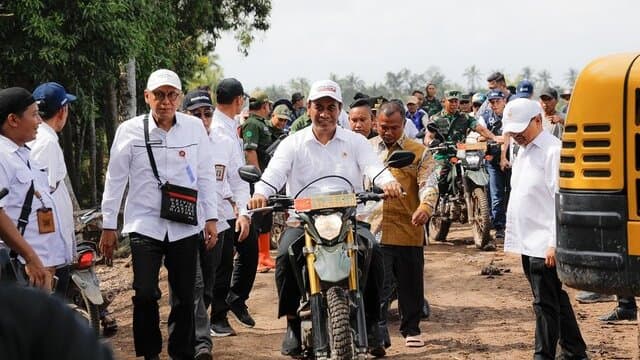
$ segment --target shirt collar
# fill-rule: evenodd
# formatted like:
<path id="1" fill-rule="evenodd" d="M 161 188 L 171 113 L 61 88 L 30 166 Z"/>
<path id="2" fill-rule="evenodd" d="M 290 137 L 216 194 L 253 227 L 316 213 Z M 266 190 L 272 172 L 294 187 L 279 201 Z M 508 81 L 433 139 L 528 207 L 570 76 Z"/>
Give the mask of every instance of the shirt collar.
<path id="1" fill-rule="evenodd" d="M 58 135 L 54 129 L 49 125 L 45 122 L 44 121 L 40 124 L 39 129 L 39 131 L 43 131 L 47 133 L 51 136 L 58 140 Z"/>
<path id="2" fill-rule="evenodd" d="M 407 137 L 403 132 L 403 134 L 399 140 L 393 145 L 389 148 L 388 149 L 386 145 L 382 138 L 378 136 L 379 137 L 375 140 L 379 142 L 378 143 L 377 145 L 380 151 L 381 150 L 390 149 L 397 146 L 400 150 L 404 150 L 404 146 L 407 139 Z"/>
<path id="3" fill-rule="evenodd" d="M 225 127 L 230 129 L 234 131 L 236 130 L 238 126 L 238 122 L 235 118 L 231 118 L 221 111 L 217 109 L 214 111 L 212 124 L 215 123 L 220 123 Z"/>
<path id="4" fill-rule="evenodd" d="M 0 135 L 0 149 L 1 149 L 7 152 L 12 153 L 18 151 L 20 147 L 14 142 L 10 139 L 4 136 L 5 135 Z"/>
<path id="5" fill-rule="evenodd" d="M 336 128 L 336 131 L 333 137 L 329 142 L 329 143 L 335 140 L 346 141 L 347 141 L 347 135 L 348 137 L 347 131 L 351 132 L 350 130 L 346 130 L 342 128 L 339 124 Z M 305 131 L 304 134 L 304 142 L 313 141 L 314 141 L 318 142 L 312 130 L 313 129 L 313 125 L 307 127 L 300 131 Z"/>
<path id="6" fill-rule="evenodd" d="M 149 115 L 148 123 L 149 121 L 149 132 L 153 131 L 154 129 L 158 128 L 156 121 L 153 117 L 152 112 L 149 112 L 148 117 Z M 181 122 L 180 117 L 183 115 L 177 111 L 174 116 L 174 122 L 172 127 L 175 126 L 179 127 Z"/>

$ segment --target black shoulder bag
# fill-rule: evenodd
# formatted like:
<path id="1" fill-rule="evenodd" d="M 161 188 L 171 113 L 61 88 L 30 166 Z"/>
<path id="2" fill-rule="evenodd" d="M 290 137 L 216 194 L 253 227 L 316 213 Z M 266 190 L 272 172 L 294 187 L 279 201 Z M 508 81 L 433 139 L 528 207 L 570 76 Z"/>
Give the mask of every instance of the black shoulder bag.
<path id="1" fill-rule="evenodd" d="M 149 118 L 148 114 L 143 118 L 144 128 L 145 142 L 148 155 L 152 170 L 158 182 L 158 186 L 161 191 L 161 202 L 160 217 L 168 220 L 191 225 L 198 225 L 197 208 L 197 190 L 172 184 L 168 182 L 162 183 L 159 176 L 149 139 L 149 128 L 148 124 Z"/>

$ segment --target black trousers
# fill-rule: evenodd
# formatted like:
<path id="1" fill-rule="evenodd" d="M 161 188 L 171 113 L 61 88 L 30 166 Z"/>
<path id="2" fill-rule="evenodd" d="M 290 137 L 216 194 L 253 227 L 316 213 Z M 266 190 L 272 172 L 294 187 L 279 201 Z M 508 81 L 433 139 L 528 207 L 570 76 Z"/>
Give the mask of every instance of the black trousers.
<path id="1" fill-rule="evenodd" d="M 384 257 L 385 281 L 383 295 L 380 305 L 380 329 L 386 347 L 390 346 L 390 339 L 387 327 L 387 317 L 390 300 L 393 289 L 397 288 L 398 304 L 401 317 L 400 331 L 403 337 L 420 335 L 421 331 L 419 326 L 424 300 L 424 260 L 423 247 L 409 246 L 380 245 Z"/>
<path id="2" fill-rule="evenodd" d="M 618 297 L 617 299 L 619 308 L 627 310 L 637 310 L 637 305 L 635 299 L 635 297 Z"/>
<path id="3" fill-rule="evenodd" d="M 134 343 L 137 356 L 153 356 L 159 354 L 162 349 L 162 338 L 159 326 L 159 313 L 158 304 L 161 294 L 158 284 L 158 277 L 161 264 L 164 257 L 164 264 L 168 272 L 168 280 L 173 296 L 168 322 L 169 333 L 168 352 L 173 359 L 188 359 L 194 356 L 194 292 L 197 250 L 202 237 L 198 234 L 170 243 L 167 238 L 163 240 L 156 240 L 140 234 L 130 233 L 133 275 L 133 287 L 135 294 L 132 299 L 133 303 L 133 321 Z"/>
<path id="4" fill-rule="evenodd" d="M 240 242 L 238 238 L 240 232 L 235 232 L 235 220 L 229 220 L 230 229 L 224 232 L 224 236 L 220 237 L 218 241 L 222 241 L 220 252 L 220 260 L 216 272 L 213 291 L 211 322 L 226 318 L 229 308 L 229 304 L 239 301 L 243 304 L 247 299 L 255 281 L 258 258 L 258 253 L 257 234 L 253 225 L 250 228 L 249 235 L 244 241 Z M 234 248 L 237 254 L 234 259 Z"/>
<path id="5" fill-rule="evenodd" d="M 281 237 L 276 260 L 276 270 L 275 274 L 276 286 L 279 298 L 278 317 L 289 315 L 294 317 L 300 304 L 301 295 L 289 257 L 288 250 L 291 245 L 298 269 L 302 269 L 305 264 L 305 259 L 301 251 L 304 246 L 304 230 L 298 226 L 297 228 L 287 228 Z M 363 226 L 357 227 L 359 245 L 370 241 L 373 247 L 366 284 L 362 284 L 366 319 L 368 323 L 374 324 L 378 321 L 379 311 L 378 311 L 384 278 L 382 255 L 378 246 L 375 242 L 372 234 Z M 359 252 L 359 266 L 362 270 L 365 257 Z"/>
<path id="6" fill-rule="evenodd" d="M 536 321 L 534 359 L 538 360 L 547 359 L 554 360 L 556 355 L 556 347 L 559 342 L 564 358 L 581 358 L 586 356 L 586 345 L 582 337 L 567 293 L 562 288 L 562 284 L 557 275 L 556 268 L 549 268 L 545 266 L 544 259 L 522 255 L 523 270 L 531 286 L 533 294 L 533 308 L 536 315 Z"/>

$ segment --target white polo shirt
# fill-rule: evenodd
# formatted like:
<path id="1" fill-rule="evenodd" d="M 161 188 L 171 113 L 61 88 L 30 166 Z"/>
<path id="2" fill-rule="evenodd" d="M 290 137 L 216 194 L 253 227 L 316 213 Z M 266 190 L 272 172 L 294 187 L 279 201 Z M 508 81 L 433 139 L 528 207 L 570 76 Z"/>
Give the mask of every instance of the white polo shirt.
<path id="1" fill-rule="evenodd" d="M 111 150 L 102 203 L 103 225 L 105 229 L 116 229 L 118 212 L 125 187 L 129 184 L 128 194 L 125 205 L 123 233 L 135 232 L 162 241 L 168 236 L 169 241 L 176 241 L 195 234 L 202 230 L 204 224 L 200 220 L 198 225 L 190 225 L 167 220 L 160 217 L 161 192 L 151 167 L 146 147 L 143 126 L 144 114 L 126 121 L 118 127 Z M 160 179 L 162 183 L 167 181 L 172 184 L 191 188 L 198 191 L 198 200 L 202 205 L 203 218 L 198 214 L 199 220 L 217 219 L 217 188 L 211 144 L 200 119 L 181 113 L 176 113 L 176 123 L 167 131 L 157 127 L 156 123 L 150 114 L 148 119 L 150 141 Z"/>
<path id="2" fill-rule="evenodd" d="M 42 122 L 39 126 L 35 140 L 27 144 L 31 149 L 30 157 L 33 163 L 36 163 L 43 167 L 47 168 L 48 172 L 47 180 L 56 208 L 61 226 L 61 235 L 75 255 L 75 228 L 72 201 L 64 180 L 67 174 L 67 170 L 62 149 L 59 144 L 59 139 L 57 133 L 47 123 Z"/>
<path id="3" fill-rule="evenodd" d="M 29 162 L 30 150 L 26 147 L 20 147 L 10 139 L 0 135 L 0 186 L 8 187 L 9 193 L 3 200 L 3 208 L 10 219 L 17 225 L 27 193 L 33 180 L 35 191 L 39 192 L 45 207 L 51 208 L 54 212 L 55 226 L 55 232 L 44 234 L 40 234 L 38 229 L 37 210 L 42 207 L 42 203 L 34 193 L 31 209 L 26 228 L 23 236 L 40 258 L 44 266 L 49 267 L 72 263 L 73 257 L 72 250 L 68 243 L 64 241 L 60 233 L 61 226 L 58 216 L 58 211 L 52 197 L 49 192 L 46 169 L 42 168 L 36 163 Z"/>
<path id="4" fill-rule="evenodd" d="M 250 188 L 248 183 L 241 179 L 238 173 L 238 169 L 246 164 L 243 146 L 243 141 L 238 132 L 239 123 L 234 119 L 229 117 L 222 112 L 216 109 L 213 115 L 210 133 L 225 135 L 231 142 L 231 154 L 228 165 L 229 167 L 226 172 L 227 180 L 231 190 L 232 195 L 232 199 L 236 204 L 239 214 L 243 215 L 247 215 L 247 205 L 250 198 Z M 226 200 L 223 204 L 224 211 L 223 215 L 229 220 L 236 219 L 231 203 Z"/>
<path id="5" fill-rule="evenodd" d="M 217 228 L 218 233 L 230 228 L 227 220 L 235 218 L 233 211 L 229 212 L 230 201 L 233 197 L 232 191 L 228 181 L 229 177 L 228 175 L 232 154 L 233 141 L 223 134 L 210 131 L 209 136 L 213 150 L 212 154 L 214 162 L 216 180 L 218 185 L 217 190 L 218 196 L 217 200 L 218 216 L 219 220 Z"/>
<path id="6" fill-rule="evenodd" d="M 556 246 L 556 232 L 555 195 L 558 191 L 558 183 L 561 141 L 546 131 L 542 131 L 532 142 L 525 147 L 520 147 L 517 160 L 513 165 L 512 169 L 510 198 L 506 214 L 507 218 L 505 233 L 504 252 L 511 252 L 544 259 L 547 248 Z"/>
<path id="7" fill-rule="evenodd" d="M 312 131 L 312 125 L 285 138 L 278 147 L 263 174 L 262 179 L 279 189 L 287 184 L 287 194 L 294 195 L 306 185 L 319 177 L 329 175 L 337 175 L 347 178 L 353 185 L 356 192 L 363 191 L 363 175 L 367 175 L 371 179 L 384 168 L 382 161 L 377 157 L 367 139 L 360 134 L 338 127 L 333 138 L 327 144 L 323 144 L 318 141 Z M 335 178 L 329 178 L 317 182 L 306 189 L 300 196 L 307 196 L 321 192 L 351 190 L 350 186 L 343 180 Z M 267 196 L 275 194 L 275 190 L 262 182 L 257 182 L 255 186 L 255 192 Z M 385 170 L 376 180 L 376 185 L 382 185 L 395 180 L 389 171 Z"/>

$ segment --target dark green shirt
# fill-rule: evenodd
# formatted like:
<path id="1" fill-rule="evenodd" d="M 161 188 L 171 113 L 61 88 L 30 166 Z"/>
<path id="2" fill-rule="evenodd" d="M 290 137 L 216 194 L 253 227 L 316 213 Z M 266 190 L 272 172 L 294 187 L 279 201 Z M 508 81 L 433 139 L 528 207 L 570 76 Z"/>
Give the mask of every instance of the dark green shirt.
<path id="1" fill-rule="evenodd" d="M 442 134 L 446 141 L 451 141 L 455 143 L 464 143 L 469 130 L 474 130 L 478 123 L 475 118 L 465 113 L 459 111 L 453 114 L 450 114 L 443 110 L 431 117 L 429 123 L 435 124 L 440 134 Z M 441 158 L 440 153 L 433 156 L 437 159 Z"/>
<path id="2" fill-rule="evenodd" d="M 442 110 L 442 105 L 439 99 L 434 97 L 435 98 L 428 100 L 430 99 L 425 98 L 423 102 L 422 109 L 426 111 L 430 117 L 431 116 L 435 114 L 436 114 Z"/>
<path id="3" fill-rule="evenodd" d="M 244 150 L 254 150 L 257 152 L 258 160 L 261 170 L 265 169 L 270 159 L 266 151 L 273 141 L 271 132 L 266 120 L 258 115 L 251 113 L 242 126 L 242 135 L 244 143 Z"/>
<path id="4" fill-rule="evenodd" d="M 312 123 L 311 119 L 310 118 L 307 113 L 305 113 L 296 119 L 292 124 L 290 128 L 290 134 L 292 134 L 298 131 L 311 125 Z"/>

